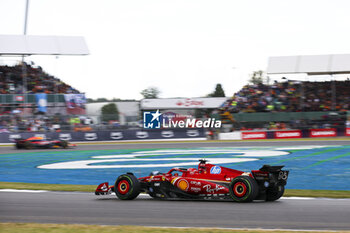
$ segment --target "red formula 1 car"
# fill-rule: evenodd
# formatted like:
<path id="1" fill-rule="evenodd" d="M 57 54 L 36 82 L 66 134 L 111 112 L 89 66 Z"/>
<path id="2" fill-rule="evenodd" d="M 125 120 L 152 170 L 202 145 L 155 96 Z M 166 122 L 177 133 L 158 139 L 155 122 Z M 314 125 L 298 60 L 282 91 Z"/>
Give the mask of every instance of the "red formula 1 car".
<path id="1" fill-rule="evenodd" d="M 108 182 L 103 183 L 98 186 L 95 192 L 96 195 L 105 195 L 115 192 L 118 198 L 122 200 L 131 200 L 136 198 L 140 192 L 147 192 L 152 198 L 167 199 L 174 198 L 197 199 L 231 199 L 237 202 L 250 202 L 254 200 L 259 200 L 274 201 L 280 198 L 284 192 L 284 187 L 287 182 L 289 171 L 281 170 L 284 166 L 273 166 L 265 165 L 258 170 L 252 170 L 250 173 L 210 164 L 205 160 L 200 160 L 198 169 L 192 168 L 174 168 L 166 173 L 153 172 L 147 177 L 137 178 L 131 173 L 124 174 L 118 177 L 114 186 L 108 186 Z"/>
<path id="2" fill-rule="evenodd" d="M 16 148 L 19 149 L 31 149 L 38 148 L 43 149 L 60 148 L 64 148 L 64 149 L 72 147 L 76 147 L 76 145 L 75 144 L 71 144 L 67 141 L 63 140 L 46 140 L 42 137 L 31 137 L 27 139 L 17 139 L 15 145 Z"/>

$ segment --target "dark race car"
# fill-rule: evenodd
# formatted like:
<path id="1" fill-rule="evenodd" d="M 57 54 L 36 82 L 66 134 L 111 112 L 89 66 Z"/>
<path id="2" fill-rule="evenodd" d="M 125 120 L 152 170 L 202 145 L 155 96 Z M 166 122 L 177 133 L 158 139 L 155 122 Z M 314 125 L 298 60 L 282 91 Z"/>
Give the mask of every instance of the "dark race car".
<path id="1" fill-rule="evenodd" d="M 27 139 L 17 139 L 15 145 L 16 148 L 19 149 L 31 149 L 38 148 L 43 149 L 60 148 L 64 148 L 64 149 L 77 146 L 75 144 L 71 144 L 67 141 L 63 140 L 45 140 L 44 138 L 40 137 L 31 137 Z"/>
<path id="2" fill-rule="evenodd" d="M 237 202 L 249 202 L 256 200 L 274 201 L 278 199 L 283 195 L 285 186 L 287 182 L 289 171 L 282 170 L 283 166 L 273 166 L 265 165 L 258 170 L 253 170 L 250 172 L 245 172 L 233 169 L 206 163 L 206 160 L 200 160 L 198 169 L 192 168 L 174 168 L 166 173 L 152 172 L 148 177 L 137 178 L 131 173 L 120 175 L 117 179 L 114 186 L 109 186 L 107 182 L 100 184 L 95 191 L 95 195 L 105 195 L 114 192 L 120 200 L 130 200 L 134 199 L 142 192 L 148 193 L 151 197 L 161 199 L 181 198 L 190 199 L 230 199 Z"/>

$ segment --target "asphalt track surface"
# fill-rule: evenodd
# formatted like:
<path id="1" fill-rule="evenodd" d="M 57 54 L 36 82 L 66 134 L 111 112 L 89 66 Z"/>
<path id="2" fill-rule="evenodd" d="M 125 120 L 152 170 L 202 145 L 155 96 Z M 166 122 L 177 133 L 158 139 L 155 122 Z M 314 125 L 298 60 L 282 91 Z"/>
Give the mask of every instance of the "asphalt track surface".
<path id="1" fill-rule="evenodd" d="M 275 202 L 236 203 L 228 201 L 194 201 L 174 200 L 168 201 L 154 200 L 143 195 L 132 201 L 120 201 L 115 195 L 105 196 L 96 196 L 92 193 L 48 192 L 33 193 L 17 192 L 0 192 L 0 222 L 28 222 L 51 223 L 80 224 L 123 225 L 191 227 L 246 228 L 281 229 L 333 230 L 350 230 L 350 199 L 310 199 L 284 198 Z M 107 149 L 178 148 L 244 146 L 266 146 L 309 145 L 350 145 L 350 140 L 338 141 L 312 141 L 230 142 L 200 142 L 170 143 L 166 142 L 158 143 L 137 143 L 98 145 L 80 145 L 74 150 Z M 0 147 L 0 153 L 19 153 L 12 147 Z"/>
<path id="2" fill-rule="evenodd" d="M 117 199 L 115 195 L 105 196 L 96 196 L 90 193 L 51 192 L 33 193 L 0 192 L 0 222 L 28 222 L 51 223 L 78 224 L 125 225 L 188 227 L 239 228 L 288 229 L 331 230 L 350 230 L 349 220 L 350 212 L 350 199 L 294 199 L 286 198 L 273 202 L 236 203 L 229 201 L 213 201 L 155 200 L 145 195 L 140 196 L 134 201 L 124 201 Z"/>

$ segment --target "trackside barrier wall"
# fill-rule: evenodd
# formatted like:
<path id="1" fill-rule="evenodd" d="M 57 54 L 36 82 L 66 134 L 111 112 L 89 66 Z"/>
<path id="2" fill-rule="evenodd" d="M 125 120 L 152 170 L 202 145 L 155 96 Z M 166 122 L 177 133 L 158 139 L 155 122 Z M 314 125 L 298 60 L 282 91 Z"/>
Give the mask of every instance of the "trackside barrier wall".
<path id="1" fill-rule="evenodd" d="M 332 128 L 333 129 L 314 129 L 310 130 L 310 137 L 333 137 L 337 136 L 337 130 Z"/>
<path id="2" fill-rule="evenodd" d="M 42 137 L 48 139 L 59 139 L 73 141 L 109 141 L 132 140 L 161 139 L 178 139 L 201 138 L 206 137 L 204 129 L 173 129 L 169 130 L 126 130 L 104 131 L 78 132 L 35 132 L 13 133 L 0 133 L 0 143 L 8 143 L 13 142 L 17 139 L 21 138 L 38 137 Z"/>
<path id="3" fill-rule="evenodd" d="M 327 137 L 346 136 L 350 136 L 350 128 L 332 128 L 328 129 L 314 129 L 292 130 L 268 131 L 246 131 L 238 132 L 240 131 L 225 133 L 219 133 L 219 139 L 224 140 L 238 140 L 261 139 L 275 139 L 306 138 L 311 137 L 315 138 L 320 137 Z"/>

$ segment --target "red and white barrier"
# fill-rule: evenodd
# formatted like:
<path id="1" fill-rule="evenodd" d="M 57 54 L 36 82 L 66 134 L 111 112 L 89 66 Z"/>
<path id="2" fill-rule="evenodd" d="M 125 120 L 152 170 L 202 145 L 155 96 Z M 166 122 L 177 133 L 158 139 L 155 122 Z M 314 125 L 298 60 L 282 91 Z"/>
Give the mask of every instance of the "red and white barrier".
<path id="1" fill-rule="evenodd" d="M 337 134 L 336 129 L 330 128 L 332 129 L 311 129 L 310 132 L 310 137 L 333 137 L 337 136 Z"/>
<path id="2" fill-rule="evenodd" d="M 346 134 L 346 136 L 350 136 L 350 128 L 346 128 L 345 136 Z"/>
<path id="3" fill-rule="evenodd" d="M 301 130 L 294 130 L 290 131 L 278 131 L 274 132 L 274 138 L 278 139 L 291 138 L 300 138 L 302 137 L 302 133 Z"/>
<path id="4" fill-rule="evenodd" d="M 242 132 L 242 138 L 243 140 L 256 139 L 266 139 L 267 137 L 267 133 L 265 132 Z"/>

